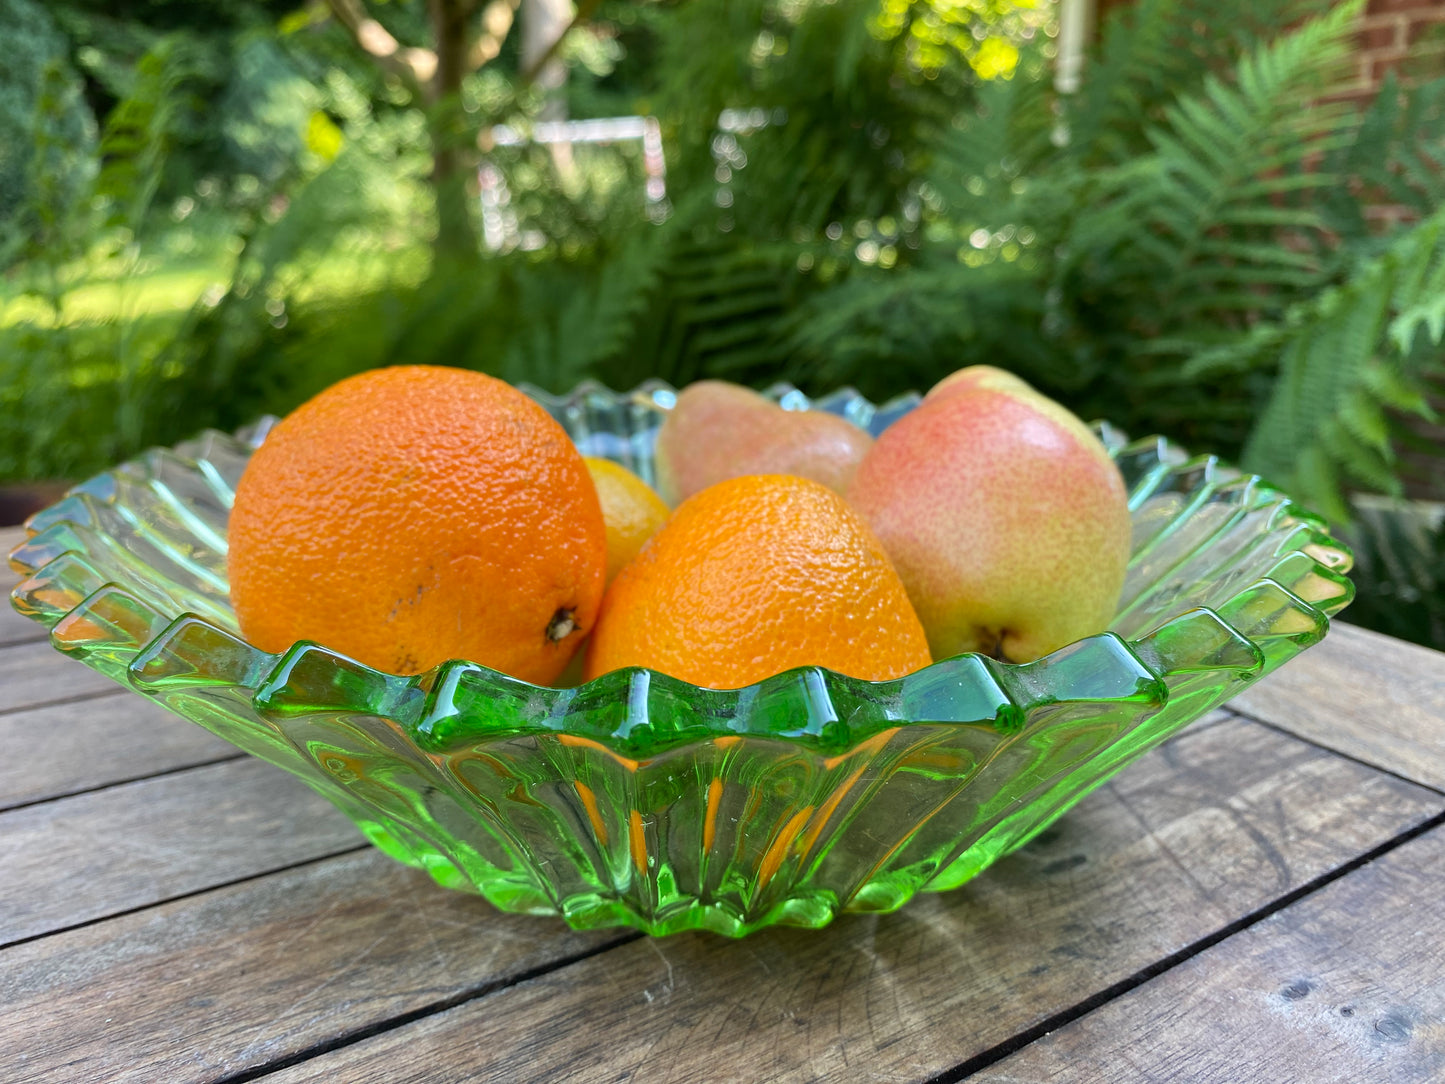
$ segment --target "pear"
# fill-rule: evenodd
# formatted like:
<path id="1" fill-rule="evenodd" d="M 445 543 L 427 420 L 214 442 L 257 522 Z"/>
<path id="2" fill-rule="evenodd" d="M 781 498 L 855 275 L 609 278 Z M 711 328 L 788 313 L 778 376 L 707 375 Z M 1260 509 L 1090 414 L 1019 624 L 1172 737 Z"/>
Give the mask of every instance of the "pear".
<path id="1" fill-rule="evenodd" d="M 874 442 L 869 434 L 841 417 L 822 411 L 787 411 L 753 390 L 724 381 L 703 380 L 683 388 L 657 434 L 655 453 L 657 488 L 665 500 L 673 506 L 702 489 L 729 478 L 757 474 L 790 474 L 810 479 L 844 494 L 864 455 Z"/>
<path id="2" fill-rule="evenodd" d="M 984 388 L 1008 391 L 1020 391 L 1038 395 L 1036 391 L 1022 379 L 1007 371 L 986 365 L 975 365 L 958 370 L 942 379 L 930 389 L 925 398 L 932 401 L 960 392 Z"/>
<path id="3" fill-rule="evenodd" d="M 1102 444 L 1080 419 L 1015 376 L 990 367 L 976 365 L 941 380 L 918 407 L 883 432 L 860 465 L 846 496 L 872 527 L 898 571 L 923 625 L 935 660 L 974 650 L 1013 662 L 1030 661 L 1080 638 L 1104 631 L 1116 610 L 1130 551 L 1131 526 L 1124 480 Z"/>

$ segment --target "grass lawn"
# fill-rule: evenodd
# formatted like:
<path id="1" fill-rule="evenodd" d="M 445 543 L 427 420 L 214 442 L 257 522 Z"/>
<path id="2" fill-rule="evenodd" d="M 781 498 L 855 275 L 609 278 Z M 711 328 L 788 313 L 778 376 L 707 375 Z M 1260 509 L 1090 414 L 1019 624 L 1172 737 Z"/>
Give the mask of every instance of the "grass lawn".
<path id="1" fill-rule="evenodd" d="M 89 277 L 63 294 L 61 322 L 70 325 L 89 322 L 103 323 L 125 318 L 182 312 L 190 309 L 209 287 L 223 289 L 229 275 L 229 265 L 221 262 L 198 262 L 194 264 L 172 265 L 136 274 Z M 54 321 L 48 300 L 22 292 L 0 279 L 0 328 L 23 323 L 50 326 Z"/>
<path id="2" fill-rule="evenodd" d="M 167 387 L 194 374 L 203 390 L 209 374 L 182 371 L 206 351 L 172 351 L 178 336 L 188 334 L 198 304 L 219 302 L 233 281 L 234 258 L 225 257 L 142 263 L 120 260 L 61 267 L 57 273 L 60 301 L 54 306 L 36 279 L 0 278 L 0 482 L 83 477 L 185 427 L 200 428 L 215 409 L 215 392 L 205 391 L 207 403 L 186 403 L 181 418 Z M 272 334 L 305 307 L 312 316 L 341 312 L 383 289 L 416 285 L 429 267 L 426 249 L 342 251 L 279 272 L 254 294 L 255 310 L 241 309 L 243 354 L 251 352 L 250 331 Z M 306 359 L 276 356 L 275 364 L 306 364 Z M 320 320 L 321 327 L 344 316 L 331 315 Z"/>

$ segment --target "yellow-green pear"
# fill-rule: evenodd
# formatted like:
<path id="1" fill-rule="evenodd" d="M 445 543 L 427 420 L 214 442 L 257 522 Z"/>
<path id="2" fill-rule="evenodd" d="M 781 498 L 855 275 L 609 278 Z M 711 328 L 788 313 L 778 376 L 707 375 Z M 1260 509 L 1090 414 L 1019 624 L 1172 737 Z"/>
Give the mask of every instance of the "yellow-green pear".
<path id="1" fill-rule="evenodd" d="M 1083 637 L 1104 631 L 1115 611 L 1130 551 L 1131 526 L 1124 480 L 1102 444 L 1080 419 L 1018 378 L 991 367 L 976 366 L 945 378 L 918 407 L 884 431 L 864 458 L 846 495 L 874 530 L 897 569 L 927 633 L 934 659 L 974 650 L 1016 662 L 1034 659 Z"/>

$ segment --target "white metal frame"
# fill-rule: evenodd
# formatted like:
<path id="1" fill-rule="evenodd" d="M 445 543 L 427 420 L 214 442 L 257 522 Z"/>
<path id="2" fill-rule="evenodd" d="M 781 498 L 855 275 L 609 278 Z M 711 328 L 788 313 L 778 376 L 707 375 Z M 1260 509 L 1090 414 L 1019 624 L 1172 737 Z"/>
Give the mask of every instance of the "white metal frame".
<path id="1" fill-rule="evenodd" d="M 572 121 L 540 121 L 526 134 L 508 125 L 498 125 L 488 130 L 487 135 L 491 146 L 607 144 L 635 141 L 641 142 L 645 177 L 644 190 L 647 213 L 656 222 L 667 214 L 666 167 L 659 122 L 653 116 L 626 116 Z M 545 238 L 533 231 L 520 230 L 506 179 L 501 169 L 485 156 L 479 165 L 478 176 L 484 244 L 493 251 L 505 251 L 514 248 L 535 249 L 545 243 Z"/>

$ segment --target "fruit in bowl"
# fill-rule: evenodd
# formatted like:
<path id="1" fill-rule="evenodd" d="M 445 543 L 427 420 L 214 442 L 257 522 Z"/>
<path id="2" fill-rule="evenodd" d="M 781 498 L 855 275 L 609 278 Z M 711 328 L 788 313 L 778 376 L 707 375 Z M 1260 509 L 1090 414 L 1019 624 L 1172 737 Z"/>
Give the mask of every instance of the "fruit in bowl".
<path id="1" fill-rule="evenodd" d="M 380 670 L 412 675 L 460 657 L 537 684 L 554 683 L 593 628 L 607 581 L 607 605 L 583 671 L 588 678 L 636 664 L 709 687 L 739 688 L 795 666 L 819 665 L 875 681 L 902 676 L 931 662 L 922 628 L 888 557 L 857 514 L 827 486 L 792 474 L 739 475 L 694 491 L 673 516 L 640 480 L 610 462 L 584 459 L 558 424 L 532 400 L 499 380 L 477 372 L 428 366 L 401 366 L 360 373 L 321 392 L 275 426 L 241 475 L 229 521 L 228 571 L 237 622 L 249 642 L 275 652 L 312 640 Z M 755 463 L 797 466 L 832 423 L 872 440 L 841 418 L 802 415 L 804 442 L 788 439 L 757 450 Z M 698 385 L 707 425 L 718 422 L 714 399 L 743 416 L 743 435 L 755 410 L 782 411 L 751 391 L 713 381 Z M 690 412 L 688 388 L 678 397 L 679 409 Z"/>
<path id="2" fill-rule="evenodd" d="M 647 541 L 665 523 L 670 511 L 659 495 L 638 476 L 619 464 L 599 457 L 585 457 L 584 462 L 592 479 L 601 508 L 607 536 L 607 564 L 605 581 L 609 584 L 623 568 L 633 560 Z"/>
<path id="3" fill-rule="evenodd" d="M 1108 629 L 1024 664 L 968 653 L 880 682 L 806 665 L 733 690 L 708 689 L 642 666 L 612 671 L 572 689 L 527 683 L 474 661 L 452 660 L 413 676 L 375 668 L 310 641 L 272 650 L 248 641 L 235 617 L 226 567 L 227 536 L 237 484 L 273 425 L 266 420 L 234 437 L 214 432 L 101 473 L 37 516 L 11 561 L 26 577 L 12 595 L 16 608 L 50 628 L 56 648 L 303 779 L 345 811 L 377 846 L 448 886 L 480 892 L 501 909 L 561 915 L 574 926 L 630 925 L 657 934 L 698 927 L 736 936 L 776 923 L 821 927 L 842 910 L 893 910 L 918 891 L 953 888 L 1032 836 L 1131 759 L 1319 639 L 1350 595 L 1347 554 L 1320 522 L 1261 481 L 1153 438 L 1129 442 L 1107 428 L 1096 429 L 1126 484 L 1134 528 L 1129 568 Z M 625 394 L 587 385 L 564 397 L 529 392 L 586 455 L 605 454 L 650 479 L 654 442 L 675 392 L 652 383 Z M 917 396 L 877 406 L 846 390 L 811 402 L 787 388 L 792 405 L 842 415 L 876 437 L 917 408 Z"/>
<path id="4" fill-rule="evenodd" d="M 1124 479 L 1099 438 L 1075 415 L 1010 374 L 982 366 L 961 370 L 938 384 L 918 407 L 884 432 L 862 460 L 846 493 L 875 531 L 898 568 L 937 658 L 976 650 L 1015 662 L 1027 662 L 1106 628 L 1123 586 L 1130 549 L 1131 525 Z"/>
<path id="5" fill-rule="evenodd" d="M 605 584 L 611 584 L 584 672 L 589 677 L 638 664 L 714 688 L 738 688 L 794 666 L 816 665 L 877 681 L 902 675 L 970 650 L 1024 662 L 1104 629 L 1123 583 L 1131 527 L 1123 479 L 1098 438 L 1072 414 L 1007 372 L 977 366 L 951 375 L 877 440 L 834 414 L 784 411 L 754 391 L 714 379 L 684 388 L 657 432 L 657 467 L 667 493 L 686 498 L 674 517 L 640 479 L 607 460 L 583 458 L 554 419 L 524 394 L 483 373 L 424 366 L 402 366 L 361 373 L 324 391 L 277 424 L 240 479 L 229 525 L 228 571 L 237 619 L 248 640 L 270 651 L 311 639 L 382 670 L 411 675 L 460 657 L 542 685 L 554 682 L 592 630 Z"/>
<path id="6" fill-rule="evenodd" d="M 792 474 L 810 479 L 842 493 L 846 491 L 873 440 L 866 431 L 831 413 L 815 411 L 789 411 L 751 389 L 719 380 L 702 380 L 681 389 L 656 434 L 654 457 L 662 497 L 674 505 L 715 483 L 750 474 Z"/>
<path id="7" fill-rule="evenodd" d="M 559 676 L 593 624 L 603 591 L 608 545 L 601 507 L 585 463 L 560 425 L 532 400 L 501 381 L 477 372 L 428 366 L 376 369 L 341 381 L 302 405 L 275 427 L 250 461 L 237 488 L 229 523 L 228 567 L 232 601 L 241 630 L 258 647 L 279 652 L 302 640 L 314 640 L 381 670 L 414 675 L 455 657 L 472 659 L 528 681 L 546 684 Z"/>
<path id="8" fill-rule="evenodd" d="M 886 554 L 863 521 L 840 496 L 819 483 L 789 474 L 739 476 L 708 487 L 688 498 L 611 585 L 589 647 L 584 672 L 588 679 L 630 666 L 646 667 L 703 687 L 735 689 L 799 666 L 821 666 L 850 676 L 879 681 L 905 676 L 931 663 L 925 633 Z"/>

